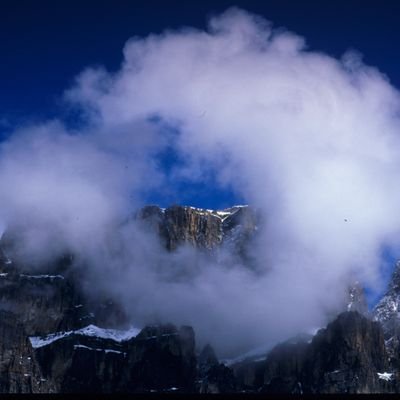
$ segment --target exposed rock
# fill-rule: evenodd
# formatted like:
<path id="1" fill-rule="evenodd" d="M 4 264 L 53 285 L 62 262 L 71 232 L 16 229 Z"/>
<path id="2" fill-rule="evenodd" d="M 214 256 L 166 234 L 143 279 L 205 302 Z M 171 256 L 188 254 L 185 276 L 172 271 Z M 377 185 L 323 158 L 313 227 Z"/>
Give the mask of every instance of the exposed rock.
<path id="1" fill-rule="evenodd" d="M 44 379 L 51 384 L 56 392 L 104 393 L 123 392 L 146 392 L 155 391 L 160 392 L 172 390 L 188 392 L 193 392 L 195 388 L 196 368 L 196 360 L 194 352 L 194 331 L 189 327 L 181 327 L 179 330 L 172 325 L 145 327 L 136 337 L 128 340 L 117 341 L 111 338 L 83 334 L 82 330 L 66 334 L 60 334 L 58 338 L 43 339 L 34 349 L 35 359 L 40 367 Z"/>
<path id="2" fill-rule="evenodd" d="M 81 320 L 85 309 L 76 307 L 83 302 L 75 290 L 73 285 L 61 275 L 36 275 L 5 273 L 0 278 L 0 309 L 11 312 L 18 318 L 18 322 L 23 324 L 25 332 L 29 335 L 33 335 L 62 330 L 72 329 L 81 326 L 86 322 Z"/>
<path id="3" fill-rule="evenodd" d="M 124 346 L 112 340 L 102 338 L 90 337 L 77 334 L 73 334 L 61 338 L 43 346 L 39 347 L 34 350 L 35 357 L 41 369 L 44 379 L 51 384 L 55 392 L 80 392 L 109 393 L 116 389 L 120 379 L 123 369 L 126 365 L 126 354 Z"/>
<path id="4" fill-rule="evenodd" d="M 382 325 L 385 337 L 385 343 L 393 365 L 395 368 L 400 368 L 399 356 L 400 346 L 400 320 L 399 316 L 400 310 L 400 261 L 398 261 L 394 270 L 386 292 L 380 301 L 376 305 L 372 311 L 373 319 Z"/>
<path id="5" fill-rule="evenodd" d="M 165 326 L 157 326 L 144 328 L 137 337 L 128 342 L 127 347 L 127 360 L 128 366 L 124 375 L 123 382 L 126 383 L 126 390 L 136 392 L 161 391 L 167 391 L 173 388 L 177 391 L 184 392 L 195 392 L 196 368 L 195 345 L 194 333 L 192 327 L 182 327 L 178 330 L 172 325 Z"/>
<path id="6" fill-rule="evenodd" d="M 22 323 L 19 322 L 16 316 L 12 313 L 4 311 L 0 311 L 0 392 L 3 393 L 44 393 L 53 391 L 51 386 L 44 380 L 36 363 L 34 357 L 33 352 Z"/>
<path id="7" fill-rule="evenodd" d="M 192 207 L 175 205 L 163 210 L 156 206 L 147 206 L 140 210 L 135 216 L 135 218 L 145 222 L 149 229 L 157 233 L 168 250 L 174 250 L 179 246 L 186 243 L 198 248 L 208 250 L 212 250 L 223 244 L 227 244 L 240 255 L 244 257 L 246 250 L 246 246 L 248 242 L 257 229 L 258 217 L 256 213 L 252 208 L 245 206 L 237 206 L 220 211 L 201 209 Z"/>
<path id="8" fill-rule="evenodd" d="M 236 379 L 234 375 L 233 370 L 223 364 L 217 364 L 210 367 L 202 381 L 200 388 L 200 393 L 212 393 L 216 394 L 218 393 L 223 394 L 228 393 L 232 393 L 236 392 L 237 386 Z"/>
<path id="9" fill-rule="evenodd" d="M 98 326 L 117 327 L 126 324 L 127 318 L 117 301 L 98 294 L 97 299 L 84 297 L 81 279 L 73 265 L 75 257 L 66 254 L 54 261 L 52 265 L 36 265 L 34 269 L 15 258 L 13 251 L 18 255 L 15 233 L 0 241 L 0 392 L 9 393 L 85 392 L 89 393 L 141 392 L 231 393 L 239 391 L 274 393 L 384 393 L 400 391 L 399 357 L 400 343 L 399 305 L 400 301 L 400 263 L 396 268 L 387 292 L 372 314 L 376 323 L 364 317 L 368 312 L 363 289 L 357 283 L 349 288 L 345 312 L 314 336 L 300 335 L 276 346 L 264 357 L 256 357 L 227 366 L 219 362 L 211 346 L 206 346 L 197 359 L 195 353 L 195 336 L 192 328 L 169 325 L 148 326 L 138 334 L 114 337 Z M 134 216 L 148 231 L 156 234 L 167 251 L 173 251 L 184 245 L 192 246 L 217 260 L 222 253 L 240 259 L 244 265 L 252 267 L 253 261 L 249 249 L 256 235 L 259 216 L 251 207 L 239 206 L 220 211 L 176 206 L 165 209 L 148 205 Z"/>
<path id="10" fill-rule="evenodd" d="M 219 363 L 213 348 L 208 344 L 203 348 L 198 358 L 199 375 L 202 377 L 206 375 L 209 369 L 219 364 Z"/>
<path id="11" fill-rule="evenodd" d="M 364 289 L 357 280 L 355 283 L 348 288 L 348 297 L 345 311 L 356 311 L 363 315 L 367 316 L 369 315 L 368 306 L 366 298 Z"/>
<path id="12" fill-rule="evenodd" d="M 206 345 L 203 349 L 198 358 L 199 390 L 200 393 L 232 393 L 236 391 L 236 379 L 232 369 L 219 362 L 212 347 L 210 345 Z"/>
<path id="13" fill-rule="evenodd" d="M 377 393 L 394 391 L 396 384 L 394 374 L 390 375 L 391 379 L 385 380 L 379 374 L 392 374 L 384 341 L 383 332 L 379 324 L 368 319 L 357 312 L 345 312 L 340 315 L 324 329 L 319 330 L 311 342 L 285 343 L 276 347 L 269 353 L 265 367 L 264 384 L 262 391 L 270 393 Z"/>
<path id="14" fill-rule="evenodd" d="M 378 393 L 389 389 L 385 383 L 379 379 L 378 373 L 389 371 L 388 357 L 385 346 L 383 332 L 379 324 L 368 319 L 357 312 L 347 312 L 339 315 L 337 319 L 328 325 L 326 329 L 320 330 L 313 339 L 307 352 L 303 373 L 303 392 L 320 393 Z"/>

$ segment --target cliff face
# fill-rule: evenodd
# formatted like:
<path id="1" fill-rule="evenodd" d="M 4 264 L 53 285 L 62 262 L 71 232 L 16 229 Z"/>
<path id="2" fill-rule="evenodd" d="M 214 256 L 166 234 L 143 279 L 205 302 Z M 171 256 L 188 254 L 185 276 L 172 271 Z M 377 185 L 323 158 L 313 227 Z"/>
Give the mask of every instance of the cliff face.
<path id="1" fill-rule="evenodd" d="M 373 309 L 372 313 L 373 319 L 381 324 L 384 332 L 386 348 L 387 348 L 393 367 L 400 368 L 399 354 L 400 350 L 400 289 L 400 262 L 398 261 L 394 270 L 386 292 L 382 298 Z"/>
<path id="2" fill-rule="evenodd" d="M 147 326 L 140 330 L 132 328 L 114 329 L 126 324 L 125 316 L 115 299 L 99 298 L 94 300 L 86 297 L 75 269 L 71 268 L 72 255 L 65 255 L 50 265 L 32 268 L 13 259 L 13 251 L 18 248 L 18 235 L 6 235 L 0 242 L 0 393 L 92 392 L 96 393 L 139 392 L 229 393 L 243 391 L 273 393 L 346 393 L 399 392 L 399 345 L 400 341 L 398 311 L 400 288 L 400 273 L 396 270 L 386 295 L 373 311 L 374 323 L 369 319 L 363 289 L 357 284 L 351 285 L 343 308 L 345 312 L 314 336 L 302 335 L 280 344 L 262 357 L 229 365 L 220 362 L 209 345 L 200 352 L 196 347 L 193 328 L 170 325 Z M 176 206 L 165 209 L 149 205 L 131 217 L 149 232 L 155 233 L 167 251 L 174 251 L 181 246 L 192 246 L 216 259 L 223 252 L 240 258 L 245 266 L 252 266 L 251 244 L 257 235 L 259 216 L 251 207 L 239 206 L 219 211 Z"/>
<path id="3" fill-rule="evenodd" d="M 85 329 L 67 333 L 61 332 L 55 336 L 49 336 L 42 338 L 30 338 L 34 347 L 35 359 L 46 381 L 51 382 L 54 392 L 93 392 L 97 393 L 169 391 L 175 390 L 187 392 L 194 392 L 196 373 L 196 365 L 194 333 L 190 327 L 182 327 L 178 329 L 172 325 L 147 327 L 138 333 L 131 330 L 131 336 L 122 337 L 120 332 L 113 330 L 106 330 L 92 326 Z"/>
<path id="4" fill-rule="evenodd" d="M 230 369 L 218 363 L 199 376 L 195 348 L 194 331 L 189 327 L 177 328 L 171 325 L 146 327 L 139 333 L 131 330 L 119 331 L 110 328 L 126 323 L 123 312 L 113 300 L 104 298 L 93 300 L 84 296 L 76 270 L 71 269 L 72 255 L 66 255 L 48 265 L 32 266 L 18 258 L 19 230 L 9 230 L 0 241 L 0 393 L 90 392 L 107 392 L 192 391 L 218 392 L 233 388 L 234 377 Z M 167 250 L 172 251 L 185 244 L 207 252 L 214 252 L 226 242 L 237 244 L 238 253 L 245 253 L 246 242 L 256 230 L 257 217 L 253 210 L 241 206 L 221 211 L 214 211 L 175 206 L 163 210 L 153 205 L 142 209 L 133 217 L 147 229 L 156 233 Z"/>
<path id="5" fill-rule="evenodd" d="M 133 218 L 143 221 L 146 226 L 158 234 L 162 242 L 167 249 L 171 251 L 184 244 L 189 244 L 196 248 L 207 250 L 212 250 L 217 248 L 224 244 L 234 243 L 237 253 L 243 253 L 248 241 L 256 231 L 259 218 L 255 210 L 246 206 L 237 206 L 220 211 L 212 210 L 207 210 L 191 207 L 173 206 L 166 209 L 162 209 L 156 206 L 147 206 L 137 213 Z"/>
<path id="6" fill-rule="evenodd" d="M 233 367 L 243 387 L 248 390 L 261 391 L 267 393 L 380 393 L 395 392 L 397 388 L 397 376 L 389 363 L 382 330 L 379 324 L 371 321 L 357 312 L 346 312 L 341 314 L 324 329 L 320 330 L 312 339 L 300 336 L 278 345 L 268 353 L 264 361 L 244 363 Z"/>

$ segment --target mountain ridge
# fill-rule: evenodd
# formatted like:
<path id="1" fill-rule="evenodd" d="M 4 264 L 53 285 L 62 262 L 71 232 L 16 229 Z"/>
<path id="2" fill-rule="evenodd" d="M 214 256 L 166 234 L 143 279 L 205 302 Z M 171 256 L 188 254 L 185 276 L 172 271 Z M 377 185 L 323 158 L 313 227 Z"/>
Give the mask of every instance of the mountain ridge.
<path id="1" fill-rule="evenodd" d="M 328 326 L 310 334 L 288 339 L 261 353 L 229 363 L 218 360 L 210 346 L 200 349 L 196 346 L 195 333 L 191 327 L 160 324 L 116 331 L 116 327 L 126 325 L 127 320 L 115 299 L 99 298 L 95 303 L 86 297 L 70 269 L 73 257 L 68 255 L 54 261 L 53 271 L 30 271 L 28 266 L 14 260 L 8 238 L 0 241 L 0 351 L 3 361 L 0 367 L 0 393 L 115 392 L 140 392 L 231 393 L 241 391 L 275 393 L 390 393 L 399 391 L 399 318 L 397 306 L 400 295 L 400 262 L 395 270 L 386 294 L 370 313 L 367 309 L 364 290 L 357 282 L 348 287 L 348 299 L 344 299 L 343 312 L 333 318 Z M 214 254 L 222 245 L 246 262 L 252 261 L 249 244 L 257 233 L 259 220 L 256 211 L 248 206 L 236 206 L 221 210 L 209 210 L 186 206 L 172 206 L 165 209 L 153 205 L 142 208 L 132 217 L 157 234 L 166 250 L 172 253 L 185 244 Z"/>

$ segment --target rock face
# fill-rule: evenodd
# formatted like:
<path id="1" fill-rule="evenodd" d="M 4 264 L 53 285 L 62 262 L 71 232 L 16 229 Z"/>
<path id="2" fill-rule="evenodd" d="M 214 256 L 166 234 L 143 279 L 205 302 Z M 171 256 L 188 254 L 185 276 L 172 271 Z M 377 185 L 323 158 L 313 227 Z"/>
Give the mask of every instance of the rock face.
<path id="1" fill-rule="evenodd" d="M 347 312 L 342 314 L 325 329 L 319 331 L 312 341 L 306 353 L 303 371 L 303 392 L 320 393 L 378 393 L 392 389 L 385 380 L 380 379 L 378 374 L 388 372 L 390 368 L 384 342 L 383 332 L 378 323 L 369 320 L 356 312 Z"/>
<path id="2" fill-rule="evenodd" d="M 42 378 L 40 372 L 34 360 L 33 351 L 31 347 L 24 327 L 12 313 L 4 311 L 0 311 L 0 390 L 1 393 L 14 393 L 47 392 L 51 390 Z"/>
<path id="3" fill-rule="evenodd" d="M 267 393 L 290 393 L 294 394 L 317 393 L 371 393 L 392 392 L 396 391 L 396 379 L 388 360 L 388 356 L 385 346 L 383 332 L 379 324 L 368 319 L 357 312 L 346 312 L 341 314 L 324 329 L 319 330 L 317 334 L 310 340 L 305 337 L 298 337 L 278 345 L 269 352 L 265 361 L 257 363 L 253 362 L 248 365 L 244 364 L 234 368 L 241 381 L 242 387 L 248 390 L 259 391 Z M 246 376 L 249 371 L 254 373 Z"/>
<path id="4" fill-rule="evenodd" d="M 374 322 L 370 320 L 363 289 L 357 283 L 349 287 L 348 298 L 344 303 L 345 311 L 315 335 L 299 335 L 274 347 L 268 354 L 229 365 L 220 362 L 210 345 L 198 352 L 193 329 L 187 326 L 178 327 L 169 324 L 149 326 L 139 329 L 130 328 L 116 329 L 127 323 L 124 313 L 115 299 L 99 298 L 95 300 L 86 297 L 75 269 L 71 268 L 73 256 L 66 254 L 49 265 L 32 268 L 17 261 L 12 252 L 18 250 L 18 235 L 13 234 L 0 241 L 0 393 L 123 393 L 164 392 L 202 393 L 232 393 L 242 391 L 272 393 L 385 393 L 400 391 L 399 359 L 400 343 L 399 305 L 400 301 L 400 264 L 398 265 L 386 294 L 373 311 Z M 156 234 L 165 250 L 173 252 L 181 246 L 191 246 L 217 260 L 223 253 L 239 259 L 247 267 L 253 267 L 251 244 L 256 239 L 260 217 L 256 211 L 247 206 L 238 206 L 219 211 L 177 206 L 162 209 L 156 206 L 147 206 L 132 217 L 145 229 Z"/>
<path id="5" fill-rule="evenodd" d="M 116 303 L 109 299 L 94 300 L 84 297 L 77 272 L 70 268 L 73 259 L 72 255 L 65 255 L 50 265 L 32 266 L 18 259 L 18 229 L 2 237 L 0 247 L 0 393 L 23 393 L 94 392 L 98 393 L 167 391 L 198 392 L 200 379 L 205 379 L 208 383 L 202 387 L 207 392 L 220 392 L 233 391 L 235 379 L 231 370 L 218 362 L 209 366 L 205 374 L 200 373 L 195 348 L 194 331 L 189 327 L 176 328 L 172 325 L 151 326 L 127 336 L 130 330 L 120 331 L 110 328 L 126 323 L 123 313 Z M 224 242 L 225 238 L 233 238 L 236 232 L 237 240 L 241 241 L 243 235 L 250 236 L 256 229 L 256 220 L 254 212 L 246 207 L 236 207 L 222 211 L 211 211 L 175 206 L 165 210 L 150 206 L 141 210 L 135 217 L 151 230 L 156 233 L 168 251 L 173 251 L 181 245 L 187 244 L 208 252 L 213 251 Z"/>
<path id="6" fill-rule="evenodd" d="M 198 390 L 201 393 L 232 393 L 236 392 L 237 380 L 232 370 L 223 364 L 219 362 L 212 347 L 210 345 L 206 345 L 198 357 L 198 375 L 199 379 L 198 381 L 199 385 Z"/>
<path id="7" fill-rule="evenodd" d="M 133 217 L 142 221 L 151 229 L 158 233 L 165 247 L 169 250 L 174 250 L 179 246 L 183 244 L 189 244 L 200 249 L 211 250 L 215 249 L 223 244 L 232 245 L 237 253 L 243 255 L 245 252 L 246 245 L 257 229 L 257 225 L 259 218 L 255 210 L 246 206 L 237 206 L 220 211 L 212 210 L 208 210 L 184 206 L 173 206 L 166 209 L 162 209 L 156 206 L 146 206 Z"/>
<path id="8" fill-rule="evenodd" d="M 368 307 L 364 290 L 360 283 L 356 281 L 355 283 L 348 288 L 348 298 L 345 311 L 356 311 L 363 315 L 368 316 L 369 312 L 368 311 Z"/>
<path id="9" fill-rule="evenodd" d="M 382 298 L 374 308 L 372 313 L 373 319 L 381 324 L 384 332 L 386 347 L 391 358 L 391 362 L 396 368 L 400 367 L 399 357 L 400 345 L 400 275 L 400 262 L 398 261 L 394 270 L 386 292 Z"/>
<path id="10" fill-rule="evenodd" d="M 81 299 L 70 282 L 60 275 L 35 275 L 4 273 L 0 276 L 0 309 L 9 312 L 18 317 L 19 322 L 23 324 L 25 330 L 28 335 L 33 335 L 71 329 L 85 323 L 82 307 L 78 307 L 81 303 Z"/>
<path id="11" fill-rule="evenodd" d="M 45 380 L 50 382 L 55 392 L 89 392 L 102 393 L 125 392 L 151 392 L 176 391 L 193 392 L 195 387 L 196 371 L 195 343 L 193 330 L 189 327 L 182 327 L 178 329 L 172 325 L 146 327 L 133 338 L 119 338 L 116 331 L 100 329 L 93 326 L 89 329 L 60 334 L 56 337 L 35 338 L 31 340 L 34 347 L 35 359 Z"/>

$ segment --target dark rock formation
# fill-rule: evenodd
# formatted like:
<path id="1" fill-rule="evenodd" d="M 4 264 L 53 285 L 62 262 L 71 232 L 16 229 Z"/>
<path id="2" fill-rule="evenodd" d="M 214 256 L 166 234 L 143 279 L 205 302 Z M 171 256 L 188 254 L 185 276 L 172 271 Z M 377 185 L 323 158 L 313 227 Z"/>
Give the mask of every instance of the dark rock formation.
<path id="1" fill-rule="evenodd" d="M 14 232 L 0 241 L 0 393 L 107 393 L 170 392 L 231 393 L 240 391 L 274 393 L 387 393 L 400 391 L 399 359 L 400 341 L 399 305 L 400 301 L 400 263 L 395 271 L 387 292 L 373 312 L 374 323 L 366 317 L 368 313 L 363 289 L 357 284 L 350 286 L 344 308 L 348 311 L 341 314 L 314 336 L 300 335 L 276 346 L 269 353 L 228 366 L 219 362 L 211 346 L 206 346 L 196 358 L 194 333 L 191 327 L 176 328 L 172 325 L 149 326 L 131 335 L 100 327 L 115 328 L 127 324 L 126 316 L 116 300 L 107 298 L 98 293 L 97 299 L 87 297 L 73 256 L 65 254 L 50 264 L 33 267 L 18 259 L 18 234 Z M 222 253 L 239 260 L 247 267 L 255 265 L 250 252 L 252 242 L 257 236 L 259 215 L 249 207 L 239 206 L 220 211 L 174 206 L 164 210 L 154 206 L 147 206 L 134 216 L 136 222 L 161 241 L 162 246 L 170 252 L 184 245 L 192 246 L 217 262 Z"/>
<path id="2" fill-rule="evenodd" d="M 313 339 L 306 354 L 303 372 L 303 391 L 314 393 L 379 393 L 388 389 L 386 382 L 379 378 L 378 373 L 390 372 L 387 353 L 385 348 L 383 332 L 379 324 L 364 317 L 357 312 L 347 312 L 339 315 L 337 319 L 328 325 L 326 329 L 321 329 Z"/>
<path id="3" fill-rule="evenodd" d="M 212 250 L 226 243 L 230 245 L 232 250 L 243 256 L 246 251 L 246 245 L 257 229 L 257 225 L 259 221 L 259 217 L 255 211 L 251 208 L 246 206 L 237 206 L 220 211 L 202 209 L 184 206 L 173 206 L 166 209 L 161 209 L 156 206 L 146 206 L 135 215 L 135 219 L 143 221 L 148 228 L 158 234 L 164 246 L 169 250 L 174 250 L 179 246 L 183 244 L 189 244 L 199 249 Z"/>
<path id="4" fill-rule="evenodd" d="M 195 388 L 196 372 L 196 365 L 194 333 L 190 327 L 182 327 L 178 329 L 172 325 L 146 327 L 135 337 L 129 340 L 117 341 L 113 339 L 95 336 L 88 336 L 79 331 L 60 337 L 46 344 L 46 340 L 34 350 L 35 358 L 46 381 L 50 382 L 56 392 L 93 392 L 97 393 L 171 391 L 193 392 Z"/>
<path id="5" fill-rule="evenodd" d="M 84 307 L 79 307 L 82 303 L 79 295 L 72 284 L 61 275 L 36 275 L 4 273 L 0 276 L 0 309 L 13 313 L 18 319 L 19 323 L 23 324 L 25 332 L 29 335 L 34 335 L 72 329 L 85 324 L 84 315 L 85 311 Z"/>
<path id="6" fill-rule="evenodd" d="M 372 311 L 373 319 L 381 324 L 384 332 L 386 347 L 390 357 L 393 367 L 400 368 L 399 354 L 400 354 L 400 293 L 400 261 L 398 261 L 394 270 L 386 292 L 382 298 L 377 304 Z"/>
<path id="7" fill-rule="evenodd" d="M 41 375 L 40 369 L 36 363 L 31 345 L 23 325 L 13 313 L 4 311 L 0 311 L 0 393 L 42 393 L 51 392 L 52 388 Z"/>
<path id="8" fill-rule="evenodd" d="M 319 330 L 311 341 L 303 340 L 291 340 L 277 346 L 268 354 L 267 359 L 262 366 L 264 373 L 264 379 L 261 391 L 268 393 L 370 393 L 392 392 L 396 389 L 396 379 L 389 363 L 384 341 L 383 332 L 379 324 L 371 321 L 357 312 L 345 312 L 340 315 L 324 329 Z M 253 388 L 258 389 L 259 382 L 255 379 L 253 383 Z"/>
<path id="9" fill-rule="evenodd" d="M 185 392 L 194 392 L 195 388 L 196 372 L 195 341 L 192 327 L 182 327 L 178 330 L 172 325 L 162 326 L 148 327 L 141 331 L 139 335 L 128 343 L 128 354 L 127 359 L 128 367 L 125 376 L 128 391 L 137 391 L 141 392 L 152 391 L 166 391 L 171 390 Z"/>
<path id="10" fill-rule="evenodd" d="M 198 373 L 199 381 L 198 379 L 199 386 L 198 391 L 201 393 L 234 393 L 236 390 L 237 380 L 232 369 L 219 362 L 212 347 L 210 345 L 206 345 L 198 357 Z"/>

